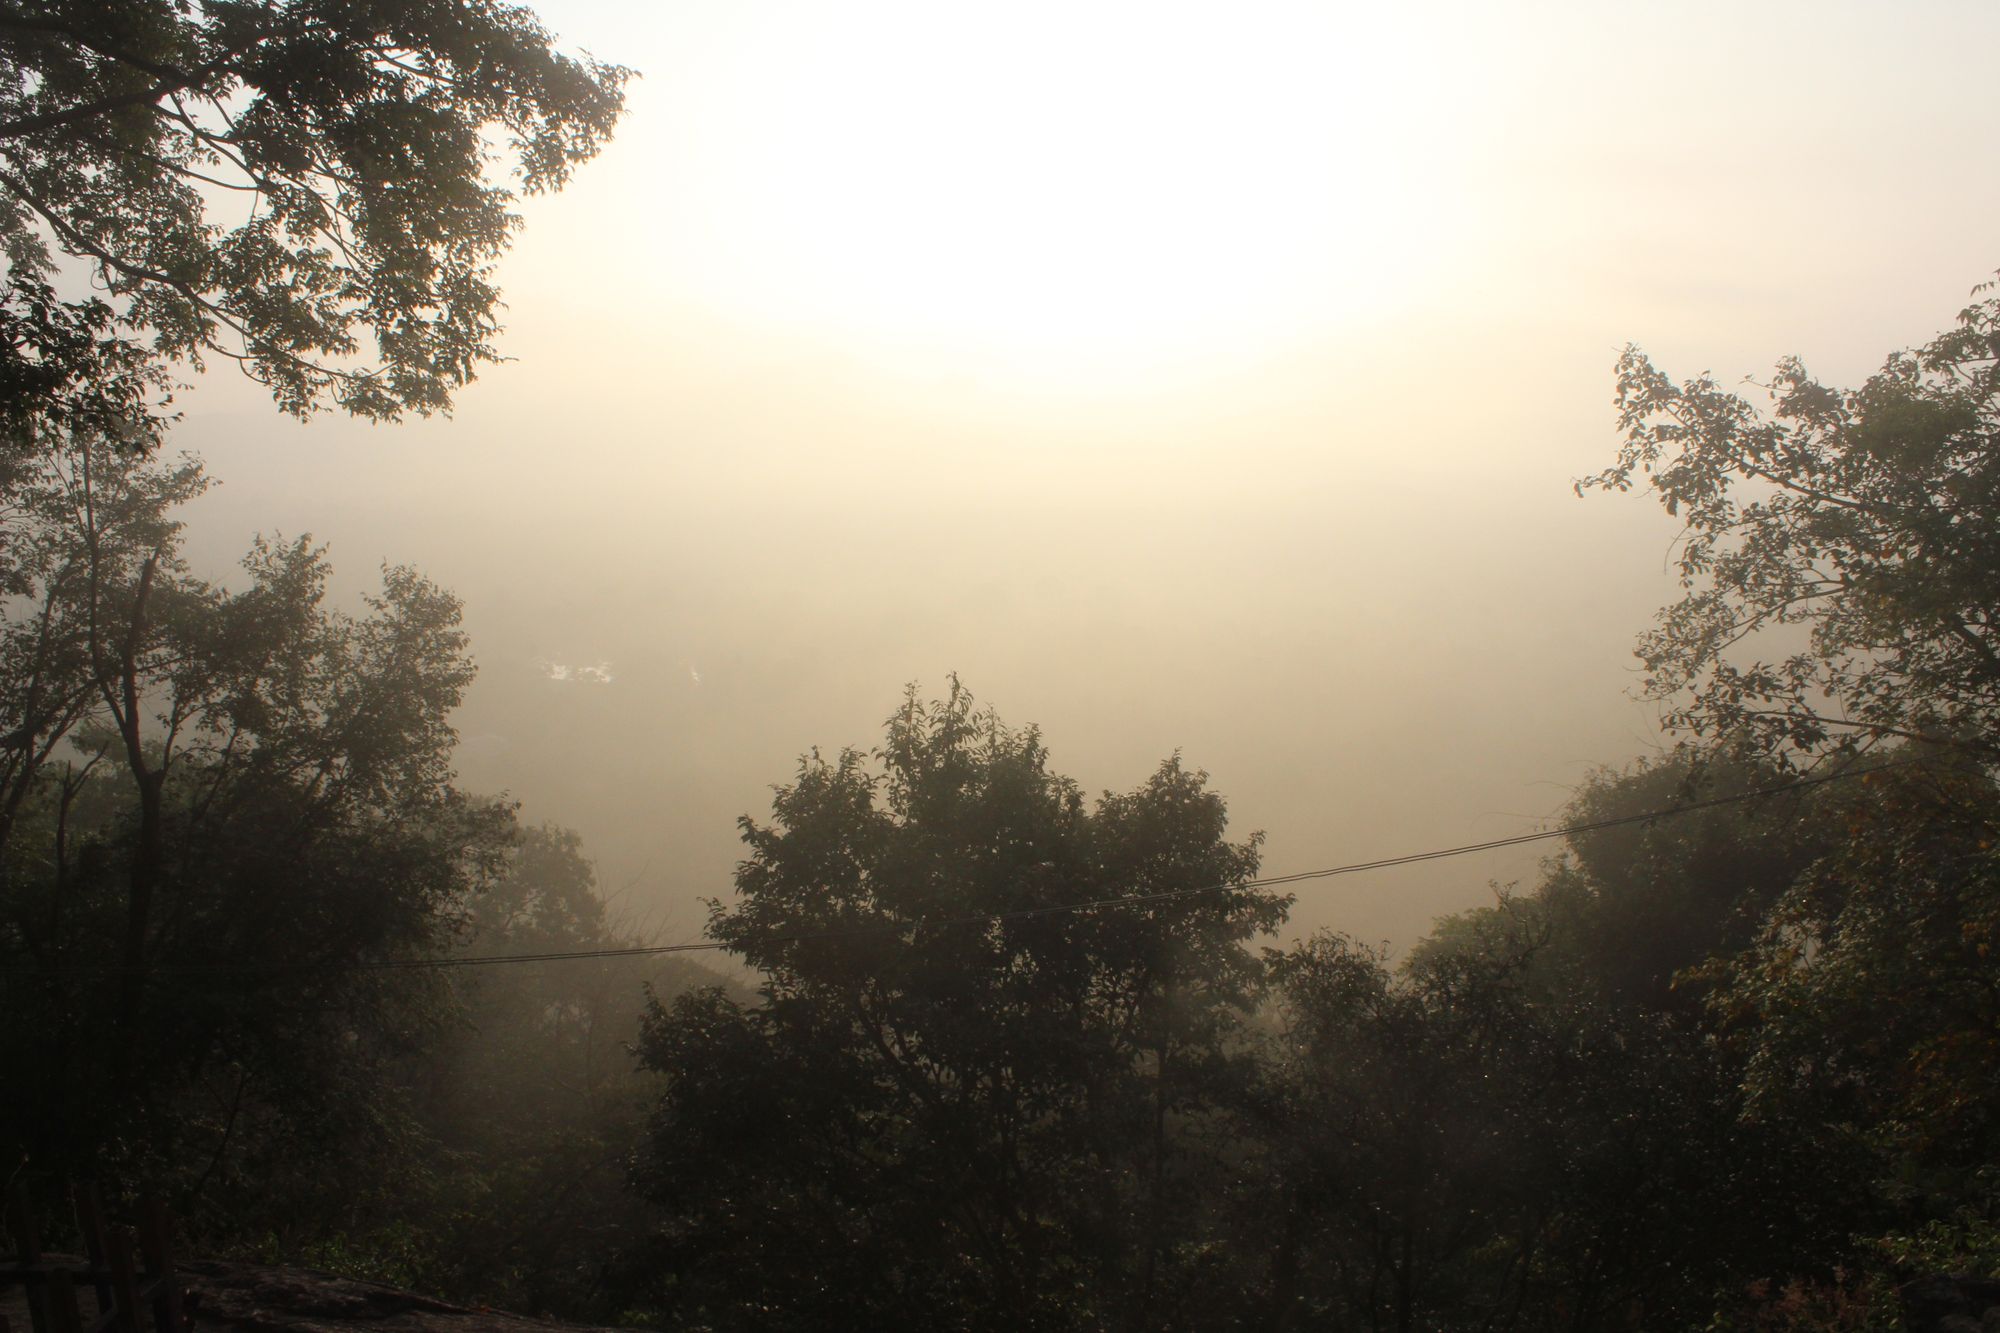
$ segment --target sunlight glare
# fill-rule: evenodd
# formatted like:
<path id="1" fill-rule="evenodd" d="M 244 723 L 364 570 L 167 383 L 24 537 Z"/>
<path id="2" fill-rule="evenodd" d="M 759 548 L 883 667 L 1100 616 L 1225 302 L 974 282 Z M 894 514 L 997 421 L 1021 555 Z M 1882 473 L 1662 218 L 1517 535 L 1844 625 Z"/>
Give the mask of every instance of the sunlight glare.
<path id="1" fill-rule="evenodd" d="M 727 125 L 710 124 L 710 171 L 725 176 L 704 210 L 709 298 L 752 315 L 897 356 L 982 356 L 1070 377 L 1138 370 L 1365 319 L 1421 282 L 1449 211 L 1452 101 L 1426 92 L 1465 74 L 1434 68 L 1433 52 L 1391 14 L 1333 5 L 1152 6 L 1112 3 L 980 7 L 903 4 L 799 8 L 761 33 L 723 85 L 737 87 Z"/>

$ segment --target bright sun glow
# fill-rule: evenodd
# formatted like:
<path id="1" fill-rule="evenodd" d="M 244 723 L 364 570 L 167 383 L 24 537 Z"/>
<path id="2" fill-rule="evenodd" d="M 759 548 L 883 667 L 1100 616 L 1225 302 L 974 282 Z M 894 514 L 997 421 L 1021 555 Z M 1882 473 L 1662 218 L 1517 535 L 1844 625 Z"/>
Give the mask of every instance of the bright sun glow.
<path id="1" fill-rule="evenodd" d="M 1423 91 L 1464 74 L 1428 68 L 1420 35 L 1366 9 L 1324 3 L 1186 7 L 1108 2 L 985 6 L 921 4 L 802 5 L 754 35 L 725 42 L 713 75 L 725 107 L 699 127 L 705 194 L 678 197 L 682 220 L 699 228 L 708 300 L 898 358 L 972 354 L 1033 371 L 1078 377 L 1145 369 L 1365 318 L 1422 283 L 1450 204 L 1454 108 Z"/>

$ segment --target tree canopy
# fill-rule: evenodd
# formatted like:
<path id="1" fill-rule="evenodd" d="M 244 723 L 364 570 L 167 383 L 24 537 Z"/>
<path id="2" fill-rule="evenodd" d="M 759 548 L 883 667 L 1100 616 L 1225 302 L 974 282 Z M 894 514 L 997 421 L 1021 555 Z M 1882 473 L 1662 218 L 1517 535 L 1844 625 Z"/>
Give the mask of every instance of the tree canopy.
<path id="1" fill-rule="evenodd" d="M 356 1066 L 411 1033 L 421 987 L 356 965 L 393 953 L 434 951 L 450 943 L 469 896 L 496 873 L 513 828 L 510 808 L 468 798 L 452 784 L 450 715 L 471 677 L 456 600 L 408 569 L 390 568 L 360 616 L 326 606 L 327 561 L 310 541 L 257 542 L 234 589 L 199 579 L 181 559 L 178 506 L 204 488 L 201 469 L 103 444 L 45 458 L 13 487 L 0 579 L 12 611 L 0 628 L 0 956 L 10 1017 L 0 1063 L 23 1072 L 30 1095 L 7 1099 L 0 1140 L 34 1149 L 41 1166 L 162 1151 L 194 1130 L 181 1098 L 204 1083 L 238 1081 L 237 1105 L 287 1105 L 295 1132 L 334 1107 L 354 1107 L 368 1085 Z"/>
<path id="2" fill-rule="evenodd" d="M 394 565 L 358 607 L 331 604 L 326 552 L 309 540 L 257 539 L 234 576 L 207 578 L 182 557 L 182 508 L 209 484 L 198 462 L 161 456 L 177 368 L 233 359 L 294 415 L 436 413 L 497 353 L 495 272 L 523 193 L 560 188 L 620 117 L 627 70 L 562 52 L 525 7 L 487 0 L 0 0 L 0 1013 L 0 1161 L 178 1185 L 193 1230 L 220 1245 L 620 1323 L 699 1328 L 1602 1330 L 1888 1326 L 1895 1283 L 1917 1271 L 2000 1270 L 2000 609 L 2000 299 L 1978 295 L 1954 328 L 1844 392 L 1783 361 L 1762 408 L 1704 375 L 1678 383 L 1630 347 L 1618 365 L 1619 457 L 1578 489 L 1647 487 L 1682 525 L 1679 596 L 1640 644 L 1651 690 L 1686 743 L 1663 760 L 1590 776 L 1568 811 L 1578 830 L 1526 890 L 1443 921 L 1401 961 L 1333 932 L 1264 949 L 1290 912 L 1205 774 L 1172 755 L 1129 790 L 1091 796 L 1054 768 L 1040 732 L 1007 725 L 955 681 L 940 700 L 909 689 L 872 750 L 805 755 L 763 818 L 743 817 L 734 897 L 709 903 L 708 937 L 756 978 L 755 994 L 647 949 L 608 912 L 580 838 L 457 788 L 451 715 L 474 675 L 455 597 Z"/>
<path id="3" fill-rule="evenodd" d="M 1050 771 L 1039 734 L 1007 728 L 955 685 L 946 699 L 926 704 L 913 693 L 890 722 L 874 769 L 860 753 L 808 758 L 777 795 L 770 825 L 746 819 L 735 903 L 714 905 L 710 932 L 762 972 L 762 1004 L 746 1007 L 715 991 L 691 995 L 652 1013 L 640 1050 L 668 1081 L 639 1181 L 664 1210 L 653 1295 L 683 1320 L 721 1326 L 815 1327 L 857 1322 L 992 1327 L 1167 1326 L 1186 1321 L 1205 1291 L 1198 1238 L 1213 1221 L 1221 1147 L 1182 1130 L 1220 1117 L 1246 1054 L 1231 1036 L 1260 989 L 1261 965 L 1245 944 L 1282 921 L 1289 901 L 1252 887 L 1257 841 L 1228 842 L 1224 806 L 1200 774 L 1171 759 L 1135 791 L 1087 805 L 1075 784 Z M 1071 912 L 1049 909 L 1118 896 L 1137 900 L 1123 910 Z M 1146 895 L 1208 890 L 1149 902 Z"/>
<path id="4" fill-rule="evenodd" d="M 1800 799 L 1795 827 L 1741 827 L 1697 860 L 1681 855 L 1646 877 L 1712 894 L 1707 930 L 1669 929 L 1650 938 L 1707 938 L 1707 961 L 1683 955 L 1682 992 L 1703 997 L 1703 1021 L 1737 1071 L 1745 1126 L 1796 1126 L 1855 1191 L 1854 1230 L 1876 1229 L 1869 1262 L 1990 1269 L 2000 1120 L 1994 1118 L 1995 944 L 2000 918 L 1993 853 L 2000 816 L 1992 775 L 2000 750 L 2000 386 L 2000 302 L 1984 284 L 1953 327 L 1919 348 L 1894 354 L 1859 388 L 1841 392 L 1817 382 L 1796 358 L 1779 363 L 1766 413 L 1705 375 L 1677 384 L 1632 347 L 1619 362 L 1618 401 L 1625 440 L 1615 465 L 1578 487 L 1647 485 L 1684 525 L 1678 558 L 1683 594 L 1639 643 L 1649 685 L 1695 766 L 1820 764 L 1837 773 L 1863 751 L 1876 756 L 1859 780 L 1825 786 Z M 1618 864 L 1588 853 L 1579 866 L 1629 881 L 1658 856 L 1643 849 Z M 1601 896 L 1578 918 L 1608 920 Z"/>
<path id="5" fill-rule="evenodd" d="M 372 419 L 443 410 L 482 363 L 494 360 L 499 298 L 492 268 L 518 223 L 515 192 L 555 190 L 606 142 L 621 112 L 627 69 L 561 53 L 529 9 L 492 0 L 131 0 L 8 0 L 0 5 L 0 246 L 15 293 L 0 305 L 0 345 L 15 365 L 0 387 L 17 392 L 26 366 L 68 384 L 116 377 L 74 361 L 79 323 L 104 349 L 142 337 L 149 357 L 235 360 L 294 415 L 333 405 Z M 42 312 L 58 254 L 85 264 L 104 293 L 65 317 Z M 510 160 L 511 183 L 491 170 Z"/>
<path id="6" fill-rule="evenodd" d="M 2000 299 L 1988 296 L 1961 312 L 1957 326 L 1917 350 L 1896 353 L 1861 388 L 1843 392 L 1821 385 L 1796 358 L 1781 362 L 1769 389 L 1774 409 L 1768 417 L 1705 374 L 1677 384 L 1634 347 L 1619 362 L 1616 397 L 1625 441 L 1614 466 L 1578 485 L 1626 490 L 1642 473 L 1666 510 L 1685 523 L 1677 559 L 1684 592 L 1640 646 L 1651 694 L 1671 702 L 1668 724 L 1697 736 L 1737 738 L 1769 751 L 1819 754 L 1829 746 L 1865 748 L 1891 737 L 1965 748 L 1988 763 L 2000 755 L 2000 627 L 1993 594 L 2000 570 Z"/>

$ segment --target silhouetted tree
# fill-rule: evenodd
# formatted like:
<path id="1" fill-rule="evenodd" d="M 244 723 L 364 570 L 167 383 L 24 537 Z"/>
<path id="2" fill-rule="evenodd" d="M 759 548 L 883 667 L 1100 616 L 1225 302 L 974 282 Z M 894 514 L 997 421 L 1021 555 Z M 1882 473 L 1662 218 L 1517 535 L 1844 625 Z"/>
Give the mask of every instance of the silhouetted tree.
<path id="1" fill-rule="evenodd" d="M 1256 868 L 1256 842 L 1227 842 L 1223 801 L 1174 759 L 1137 790 L 1086 806 L 1075 784 L 1050 772 L 1038 733 L 1008 729 L 955 684 L 947 700 L 925 705 L 913 692 L 889 725 L 878 772 L 851 750 L 832 762 L 811 755 L 776 797 L 772 824 L 746 820 L 735 904 L 713 906 L 711 933 L 762 973 L 762 1003 L 745 1007 L 711 990 L 657 1008 L 648 1023 L 641 1054 L 667 1081 L 638 1179 L 667 1219 L 655 1251 L 656 1296 L 673 1318 L 725 1326 L 1162 1327 L 1185 1322 L 1206 1278 L 1200 1225 L 1224 1149 L 1204 1136 L 1246 1070 L 1237 1023 L 1260 989 L 1261 965 L 1244 944 L 1284 919 L 1287 900 L 1244 886 Z M 1139 898 L 1116 911 L 1062 911 L 1072 903 Z"/>
<path id="2" fill-rule="evenodd" d="M 1563 995 L 1624 1011 L 1698 1014 L 1709 984 L 1695 971 L 1747 948 L 1765 926 L 1766 914 L 1805 869 L 1836 845 L 1841 833 L 1806 791 L 1779 791 L 1794 776 L 1781 766 L 1750 756 L 1688 751 L 1621 771 L 1601 770 L 1588 778 L 1562 813 L 1561 823 L 1582 826 L 1748 795 L 1751 799 L 1572 835 L 1527 893 L 1503 892 L 1495 905 L 1441 918 L 1415 952 L 1420 960 L 1455 950 L 1508 951 L 1513 939 L 1533 932 L 1542 944 L 1522 961 L 1528 979 L 1545 996 Z"/>
<path id="3" fill-rule="evenodd" d="M 1678 1015 L 1613 1009 L 1534 969 L 1550 935 L 1524 915 L 1520 928 L 1418 955 L 1399 975 L 1375 953 L 1338 936 L 1318 936 L 1276 961 L 1283 1019 L 1263 1128 L 1276 1199 L 1252 1193 L 1237 1234 L 1270 1254 L 1261 1300 L 1271 1328 L 1625 1330 L 1703 1326 L 1727 1284 L 1818 1265 L 1856 1221 L 1842 1175 L 1795 1122 L 1746 1122 L 1738 1071 L 1701 1029 Z"/>
<path id="4" fill-rule="evenodd" d="M 1951 329 L 1917 350 L 1895 354 L 1856 391 L 1821 386 L 1793 359 L 1779 364 L 1769 418 L 1704 376 L 1677 386 L 1634 349 L 1619 364 L 1619 403 L 1627 440 L 1614 467 L 1583 484 L 1625 489 L 1643 472 L 1667 509 L 1686 521 L 1679 561 L 1685 593 L 1640 645 L 1653 693 L 1672 702 L 1668 722 L 1688 736 L 1797 765 L 1873 750 L 1893 765 L 1860 781 L 1825 787 L 1800 800 L 1812 827 L 1803 864 L 1754 904 L 1755 931 L 1693 978 L 1709 993 L 1712 1020 L 1745 1069 L 1748 1120 L 1797 1125 L 1818 1135 L 1831 1160 L 1866 1159 L 1877 1189 L 1862 1229 L 1892 1220 L 1906 1233 L 1885 1248 L 1946 1263 L 1941 1244 L 1906 1244 L 1908 1233 L 1971 1217 L 1958 1261 L 1990 1249 L 2000 1146 L 1993 1113 L 1999 902 L 1991 850 L 1998 818 L 1990 770 L 2000 753 L 2000 658 L 1992 596 L 2000 564 L 2000 305 L 1987 286 Z"/>
<path id="5" fill-rule="evenodd" d="M 1685 593 L 1640 645 L 1652 694 L 1671 703 L 1668 724 L 1695 736 L 1725 737 L 1775 753 L 1861 747 L 1898 737 L 1965 748 L 1986 763 L 2000 755 L 2000 640 L 1992 596 L 2000 566 L 2000 301 L 1988 296 L 1963 311 L 1956 327 L 1916 351 L 1897 353 L 1858 390 L 1842 392 L 1820 385 L 1796 359 L 1781 362 L 1771 386 L 1774 413 L 1768 418 L 1705 375 L 1677 385 L 1632 347 L 1618 365 L 1618 404 L 1626 441 L 1615 466 L 1578 485 L 1626 490 L 1642 472 L 1666 509 L 1686 523 L 1677 559 Z"/>
<path id="6" fill-rule="evenodd" d="M 471 894 L 496 872 L 513 830 L 510 809 L 467 799 L 451 785 L 449 714 L 471 677 L 456 600 L 407 569 L 390 568 L 360 617 L 325 606 L 325 556 L 307 541 L 256 544 L 235 591 L 197 578 L 180 558 L 178 505 L 203 489 L 198 465 L 153 462 L 104 441 L 43 459 L 9 495 L 14 510 L 0 571 L 11 599 L 0 637 L 0 959 L 9 998 L 0 1064 L 12 1072 L 0 1137 L 47 1168 L 97 1160 L 201 1162 L 237 1143 L 256 1107 L 284 1108 L 293 1142 L 333 1141 L 332 1120 L 366 1115 L 370 1070 L 426 1026 L 425 984 L 365 963 L 449 945 Z"/>

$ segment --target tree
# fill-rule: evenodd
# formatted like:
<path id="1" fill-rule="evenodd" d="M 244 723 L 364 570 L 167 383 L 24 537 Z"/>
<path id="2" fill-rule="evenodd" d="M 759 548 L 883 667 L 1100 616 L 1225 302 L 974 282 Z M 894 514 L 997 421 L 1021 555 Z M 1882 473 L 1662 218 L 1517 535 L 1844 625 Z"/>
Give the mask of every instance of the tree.
<path id="1" fill-rule="evenodd" d="M 17 271 L 0 291 L 0 414 L 0 495 L 6 495 L 30 473 L 36 456 L 60 452 L 75 442 L 114 442 L 143 453 L 158 447 L 168 425 L 169 379 L 164 367 L 144 348 L 119 333 L 113 307 L 101 300 L 63 302 L 49 285 Z"/>
<path id="2" fill-rule="evenodd" d="M 26 388 L 8 366 L 44 367 L 60 382 L 65 363 L 49 346 L 49 319 L 37 319 L 58 252 L 84 263 L 108 294 L 55 321 L 89 326 L 124 350 L 146 337 L 151 357 L 233 359 L 298 416 L 330 404 L 373 419 L 442 410 L 494 352 L 499 300 L 492 269 L 517 224 L 514 188 L 489 176 L 499 137 L 526 193 L 557 189 L 606 142 L 621 111 L 626 69 L 560 53 L 528 8 L 485 0 L 203 0 L 199 3 L 8 0 L 0 4 L 0 242 L 13 292 L 0 306 L 0 389 Z"/>
<path id="3" fill-rule="evenodd" d="M 1759 1115 L 1811 1120 L 1870 1155 L 1883 1196 L 1906 1222 L 1920 1223 L 1970 1205 L 1991 1216 L 2000 1151 L 2000 857 L 2000 792 L 1986 771 L 1936 765 L 1885 772 L 1814 794 L 1821 818 L 1843 833 L 1771 906 L 1753 943 L 1711 974 L 1719 986 L 1712 1003 L 1722 1031 L 1744 1055 L 1747 1084 Z"/>
<path id="4" fill-rule="evenodd" d="M 465 933 L 448 955 L 446 1017 L 421 1045 L 400 1054 L 371 1094 L 397 1123 L 363 1171 L 352 1171 L 355 1145 L 346 1145 L 341 1179 L 325 1180 L 307 1162 L 278 1162 L 276 1172 L 219 1171 L 193 1224 L 206 1245 L 280 1262 L 304 1263 L 464 1301 L 593 1322 L 618 1319 L 614 1261 L 648 1233 L 650 1210 L 627 1185 L 628 1160 L 659 1087 L 630 1057 L 650 992 L 663 998 L 723 979 L 681 956 L 543 957 L 618 949 L 645 943 L 619 924 L 598 889 L 595 870 L 575 832 L 548 824 L 522 827 L 500 874 L 467 904 Z"/>
<path id="5" fill-rule="evenodd" d="M 1774 791 L 1788 781 L 1784 767 L 1754 756 L 1686 752 L 1619 771 L 1601 769 L 1583 784 L 1563 813 L 1562 823 L 1582 826 L 1705 802 L 1729 802 L 1660 819 L 1625 823 L 1571 835 L 1526 893 L 1504 892 L 1496 904 L 1440 919 L 1416 950 L 1417 959 L 1454 952 L 1507 953 L 1528 936 L 1540 941 L 1522 963 L 1537 993 L 1633 1012 L 1699 1014 L 1707 988 L 1697 971 L 1748 947 L 1764 927 L 1767 913 L 1806 868 L 1839 844 L 1845 830 L 1814 803 L 1812 790 Z"/>
<path id="6" fill-rule="evenodd" d="M 1260 1132 L 1269 1159 L 1235 1230 L 1241 1244 L 1269 1254 L 1264 1327 L 1393 1329 L 1631 1329 L 1703 1327 L 1722 1286 L 1813 1262 L 1856 1224 L 1851 1183 L 1795 1122 L 1745 1122 L 1737 1071 L 1700 1027 L 1678 1015 L 1605 1004 L 1589 989 L 1570 989 L 1570 971 L 1541 966 L 1557 932 L 1550 920 L 1522 913 L 1485 918 L 1479 935 L 1417 952 L 1401 970 L 1342 936 L 1318 935 L 1273 961 L 1281 1019 Z"/>
<path id="7" fill-rule="evenodd" d="M 1227 842 L 1225 808 L 1201 775 L 1170 759 L 1139 789 L 1086 806 L 1076 784 L 1051 772 L 1039 733 L 1008 729 L 955 684 L 946 700 L 926 705 L 913 692 L 889 723 L 876 772 L 859 753 L 807 758 L 776 796 L 771 824 L 745 819 L 736 903 L 712 905 L 710 933 L 762 973 L 761 1003 L 747 1007 L 711 990 L 656 1008 L 647 1023 L 641 1056 L 667 1080 L 638 1179 L 664 1211 L 653 1296 L 676 1318 L 725 1326 L 800 1327 L 866 1322 L 948 1327 L 1170 1326 L 1203 1300 L 1202 1229 L 1226 1144 L 1208 1140 L 1249 1055 L 1238 1025 L 1261 985 L 1261 965 L 1244 944 L 1282 921 L 1289 901 L 1252 888 L 1257 841 Z M 1134 904 L 1074 912 L 1073 904 L 1130 897 Z"/>
<path id="8" fill-rule="evenodd" d="M 422 980 L 364 964 L 448 945 L 469 897 L 496 872 L 513 831 L 511 809 L 468 799 L 451 784 L 449 714 L 471 677 L 456 600 L 408 569 L 390 568 L 360 617 L 325 606 L 325 554 L 308 541 L 258 543 L 244 560 L 245 584 L 235 591 L 197 579 L 180 558 L 177 507 L 206 484 L 195 462 L 161 463 L 102 440 L 39 460 L 13 491 L 0 582 L 14 611 L 0 627 L 0 958 L 9 1000 L 0 1064 L 25 1076 L 0 1115 L 0 1140 L 46 1167 L 222 1161 L 266 1111 L 285 1113 L 267 1124 L 295 1146 L 338 1139 L 339 1121 L 372 1115 L 366 1095 L 392 1055 L 428 1027 L 435 997 Z"/>
<path id="9" fill-rule="evenodd" d="M 1763 1057 L 1754 1023 L 1732 1033 L 1722 1011 L 1739 1005 L 1734 977 L 1777 933 L 1770 924 L 1802 880 L 1853 839 L 1854 807 L 1874 793 L 1837 784 L 1757 795 L 1786 781 L 1784 766 L 1757 755 L 1689 752 L 1593 777 L 1576 793 L 1563 822 L 1588 825 L 1720 798 L 1729 803 L 1573 834 L 1530 889 L 1440 921 L 1400 967 L 1343 937 L 1319 936 L 1273 959 L 1279 1018 L 1261 1132 L 1278 1198 L 1254 1198 L 1238 1232 L 1269 1255 L 1266 1289 L 1274 1326 L 1552 1328 L 1702 1327 L 1726 1287 L 1821 1272 L 1847 1255 L 1851 1233 L 1886 1218 L 1873 1192 L 1875 1159 L 1817 1108 L 1757 1094 L 1756 1068 L 1800 1069 L 1825 1052 L 1798 1044 Z"/>
<path id="10" fill-rule="evenodd" d="M 1962 312 L 1957 326 L 1916 351 L 1897 353 L 1857 391 L 1841 392 L 1820 385 L 1796 359 L 1781 362 L 1769 390 L 1775 408 L 1769 418 L 1704 375 L 1678 385 L 1629 346 L 1619 364 L 1617 399 L 1625 441 L 1615 466 L 1577 485 L 1625 490 L 1642 472 L 1666 509 L 1684 522 L 1678 562 L 1684 593 L 1640 644 L 1650 694 L 1672 702 L 1668 723 L 1697 737 L 1730 736 L 1769 752 L 1820 754 L 1830 747 L 1861 750 L 1893 737 L 1949 745 L 1991 763 L 2000 753 L 2000 626 L 1993 597 L 2000 561 L 2000 300 L 1989 296 Z"/>
<path id="11" fill-rule="evenodd" d="M 1685 593 L 1640 645 L 1653 693 L 1674 701 L 1668 720 L 1701 741 L 1740 745 L 1787 763 L 1879 750 L 1892 769 L 1814 792 L 1804 803 L 1815 824 L 1811 854 L 1756 911 L 1756 928 L 1735 953 L 1701 969 L 1715 1024 L 1744 1060 L 1752 1115 L 1818 1125 L 1830 1140 L 1871 1155 L 1881 1201 L 1921 1224 L 1963 1204 L 1988 1209 L 2000 1135 L 1991 1080 L 2000 899 L 1990 850 L 2000 815 L 1991 775 L 2000 754 L 2000 626 L 1992 592 L 2000 576 L 2000 305 L 1985 285 L 1952 328 L 1917 350 L 1895 354 L 1860 389 L 1840 393 L 1818 384 L 1795 359 L 1779 364 L 1770 419 L 1705 376 L 1677 386 L 1632 348 L 1619 363 L 1619 406 L 1626 439 L 1616 465 L 1584 484 L 1624 489 L 1643 471 L 1668 511 L 1685 519 L 1680 567 Z"/>

